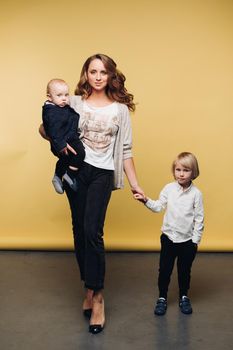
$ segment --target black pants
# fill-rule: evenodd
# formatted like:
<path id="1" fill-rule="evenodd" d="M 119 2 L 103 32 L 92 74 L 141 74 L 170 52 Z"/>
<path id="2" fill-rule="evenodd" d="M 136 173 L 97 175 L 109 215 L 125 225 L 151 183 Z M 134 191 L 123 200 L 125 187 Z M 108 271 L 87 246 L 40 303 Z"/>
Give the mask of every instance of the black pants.
<path id="1" fill-rule="evenodd" d="M 81 279 L 85 282 L 85 287 L 96 291 L 104 288 L 105 266 L 105 255 L 103 235 L 104 231 L 103 232 L 106 211 L 111 195 L 113 184 L 113 171 L 97 168 L 84 162 L 83 164 L 77 173 L 77 178 L 78 188 L 76 192 L 72 190 L 69 186 L 65 185 L 65 189 L 69 202 L 71 211 L 73 230 L 75 251 L 80 271 Z"/>
<path id="2" fill-rule="evenodd" d="M 165 234 L 161 234 L 161 250 L 160 254 L 159 275 L 158 279 L 159 295 L 161 297 L 167 298 L 168 287 L 170 282 L 170 278 L 174 267 L 175 260 L 177 257 L 178 286 L 179 284 L 179 296 L 187 295 L 190 286 L 191 272 L 191 267 L 197 251 L 197 245 L 190 240 L 182 243 L 173 243 Z"/>
<path id="3" fill-rule="evenodd" d="M 79 169 L 82 164 L 85 157 L 85 150 L 82 142 L 78 139 L 69 143 L 70 145 L 77 153 L 76 155 L 70 151 L 68 149 L 68 155 L 58 154 L 53 150 L 52 151 L 59 159 L 56 164 L 55 172 L 58 177 L 62 178 L 62 177 L 69 168 L 69 166 L 72 166 Z"/>

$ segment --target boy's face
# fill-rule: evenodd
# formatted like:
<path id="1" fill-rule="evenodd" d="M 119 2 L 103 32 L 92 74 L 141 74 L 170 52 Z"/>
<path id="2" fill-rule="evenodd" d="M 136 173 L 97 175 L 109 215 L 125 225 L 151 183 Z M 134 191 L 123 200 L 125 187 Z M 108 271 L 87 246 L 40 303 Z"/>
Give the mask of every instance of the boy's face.
<path id="1" fill-rule="evenodd" d="M 184 167 L 181 163 L 177 161 L 175 167 L 174 172 L 174 176 L 176 180 L 183 188 L 187 188 L 190 186 L 192 179 L 192 171 L 190 168 Z"/>
<path id="2" fill-rule="evenodd" d="M 68 104 L 69 104 L 69 89 L 67 85 L 62 83 L 55 83 L 50 87 L 50 91 L 48 95 L 48 100 L 61 107 L 63 107 Z"/>

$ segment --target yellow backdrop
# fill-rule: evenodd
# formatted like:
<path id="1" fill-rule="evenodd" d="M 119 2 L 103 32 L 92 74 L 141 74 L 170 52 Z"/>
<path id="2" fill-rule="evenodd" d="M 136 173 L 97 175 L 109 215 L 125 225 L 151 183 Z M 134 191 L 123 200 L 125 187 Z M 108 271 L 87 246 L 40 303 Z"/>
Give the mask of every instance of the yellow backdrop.
<path id="1" fill-rule="evenodd" d="M 131 1 L 77 0 L 58 1 L 46 0 L 9 0 L 1 4 L 0 19 L 1 75 L 1 115 L 0 142 L 1 178 L 0 249 L 69 249 L 73 247 L 70 214 L 65 195 L 56 195 L 51 183 L 56 158 L 49 152 L 49 145 L 39 137 L 38 126 L 41 121 L 41 107 L 45 98 L 45 87 L 48 80 L 57 77 L 65 79 L 73 91 L 78 80 L 82 64 L 87 57 L 96 52 L 106 53 L 114 58 L 127 78 L 127 89 L 133 93 L 138 104 L 137 111 L 132 115 L 134 138 L 134 156 L 140 184 L 149 196 L 156 198 L 164 185 L 171 180 L 170 165 L 174 157 L 181 151 L 190 151 L 197 155 L 200 165 L 201 174 L 195 183 L 204 194 L 206 220 L 201 250 L 232 251 L 233 243 L 232 229 L 233 205 L 232 175 L 233 171 L 233 109 L 232 105 L 233 71 L 233 6 L 232 0 L 183 0 L 150 0 Z M 127 184 L 125 190 L 114 192 L 108 212 L 105 228 L 106 248 L 113 249 L 151 250 L 158 249 L 162 214 L 153 214 L 132 198 Z"/>

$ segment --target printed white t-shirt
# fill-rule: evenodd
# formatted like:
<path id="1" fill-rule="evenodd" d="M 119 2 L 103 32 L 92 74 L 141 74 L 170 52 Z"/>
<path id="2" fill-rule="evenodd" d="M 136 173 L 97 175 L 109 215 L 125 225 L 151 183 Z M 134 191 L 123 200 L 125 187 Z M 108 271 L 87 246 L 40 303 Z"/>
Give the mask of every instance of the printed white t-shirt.
<path id="1" fill-rule="evenodd" d="M 109 170 L 114 170 L 113 153 L 116 136 L 119 126 L 119 120 L 117 103 L 115 102 L 109 105 L 102 107 L 95 107 L 91 105 L 84 101 L 83 106 L 83 112 L 81 116 L 80 115 L 79 126 L 81 133 L 80 137 L 83 143 L 85 148 L 86 154 L 84 161 L 96 167 Z"/>

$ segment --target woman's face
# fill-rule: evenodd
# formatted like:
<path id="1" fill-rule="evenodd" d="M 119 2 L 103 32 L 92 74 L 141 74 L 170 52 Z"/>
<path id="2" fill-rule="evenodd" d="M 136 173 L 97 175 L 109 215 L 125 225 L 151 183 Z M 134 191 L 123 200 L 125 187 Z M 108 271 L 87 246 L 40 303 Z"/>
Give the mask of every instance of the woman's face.
<path id="1" fill-rule="evenodd" d="M 105 90 L 108 80 L 108 74 L 103 63 L 100 59 L 94 59 L 90 64 L 88 68 L 87 74 L 87 78 L 88 82 L 89 83 L 93 90 L 100 91 Z"/>

